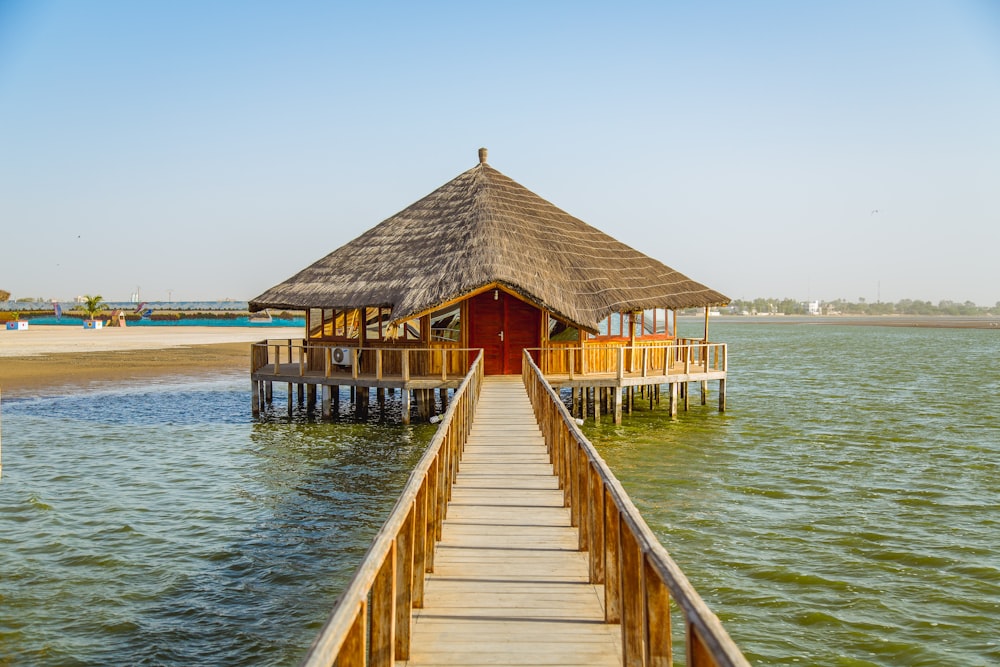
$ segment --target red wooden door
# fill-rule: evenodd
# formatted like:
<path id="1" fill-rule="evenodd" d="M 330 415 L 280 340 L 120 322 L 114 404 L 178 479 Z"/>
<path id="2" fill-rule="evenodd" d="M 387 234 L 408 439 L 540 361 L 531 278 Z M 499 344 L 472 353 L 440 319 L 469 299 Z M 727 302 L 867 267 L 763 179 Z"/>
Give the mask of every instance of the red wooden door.
<path id="1" fill-rule="evenodd" d="M 504 357 L 503 342 L 501 335 L 503 331 L 503 302 L 500 297 L 501 291 L 496 289 L 498 299 L 494 300 L 494 289 L 472 297 L 469 301 L 469 316 L 470 324 L 469 347 L 474 348 L 482 348 L 484 352 L 484 372 L 488 375 L 496 375 L 503 374 Z"/>
<path id="2" fill-rule="evenodd" d="M 505 293 L 501 290 L 490 290 L 469 299 L 470 340 L 469 345 L 473 348 L 484 348 L 484 370 L 487 375 L 520 374 L 522 369 L 522 353 L 525 348 L 539 347 L 541 311 L 533 306 Z"/>

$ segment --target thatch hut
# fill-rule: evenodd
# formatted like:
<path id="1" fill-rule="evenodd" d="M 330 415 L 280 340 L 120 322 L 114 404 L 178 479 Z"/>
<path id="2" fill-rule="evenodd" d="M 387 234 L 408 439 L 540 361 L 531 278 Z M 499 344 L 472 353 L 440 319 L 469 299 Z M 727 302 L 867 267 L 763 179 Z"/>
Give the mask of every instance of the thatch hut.
<path id="1" fill-rule="evenodd" d="M 483 348 L 486 374 L 520 373 L 523 349 L 647 343 L 670 341 L 676 337 L 674 313 L 679 309 L 725 305 L 730 299 L 568 214 L 487 164 L 485 149 L 480 149 L 477 165 L 249 302 L 252 312 L 267 308 L 305 310 L 307 345 L 352 348 Z"/>

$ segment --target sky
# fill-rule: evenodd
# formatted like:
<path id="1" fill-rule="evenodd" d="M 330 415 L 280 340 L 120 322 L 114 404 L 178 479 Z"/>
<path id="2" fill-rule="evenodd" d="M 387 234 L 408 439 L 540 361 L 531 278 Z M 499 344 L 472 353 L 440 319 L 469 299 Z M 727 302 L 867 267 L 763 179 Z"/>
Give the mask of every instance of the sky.
<path id="1" fill-rule="evenodd" d="M 107 300 L 186 301 L 253 298 L 478 163 L 477 148 L 488 147 L 490 165 L 571 214 L 733 299 L 972 301 L 987 307 L 1000 301 L 1000 0 L 558 2 L 267 2 L 0 0 L 0 287 L 17 298 L 66 299 L 98 293 Z"/>

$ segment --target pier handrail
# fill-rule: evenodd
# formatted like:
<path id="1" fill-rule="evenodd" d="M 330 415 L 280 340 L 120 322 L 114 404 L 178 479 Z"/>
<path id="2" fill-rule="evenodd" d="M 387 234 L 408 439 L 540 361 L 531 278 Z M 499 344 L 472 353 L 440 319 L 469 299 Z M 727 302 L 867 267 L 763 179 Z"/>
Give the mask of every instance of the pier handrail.
<path id="1" fill-rule="evenodd" d="M 695 339 L 682 339 L 667 341 L 637 341 L 637 345 L 626 344 L 552 345 L 528 350 L 545 374 L 566 374 L 571 380 L 577 376 L 600 375 L 614 375 L 619 378 L 637 373 L 644 377 L 696 372 L 727 372 L 727 344 L 702 341 Z"/>
<path id="2" fill-rule="evenodd" d="M 315 351 L 321 355 L 318 360 L 323 377 L 333 377 L 333 366 L 349 367 L 351 378 L 356 379 L 363 374 L 361 361 L 362 355 L 372 359 L 374 377 L 379 380 L 390 377 L 409 380 L 412 368 L 411 361 L 421 355 L 439 362 L 432 374 L 423 373 L 422 377 L 439 377 L 444 382 L 464 375 L 467 361 L 475 353 L 479 352 L 481 348 L 467 348 L 448 346 L 427 347 L 401 346 L 360 347 L 344 344 L 336 344 L 298 339 L 270 339 L 251 344 L 251 374 L 273 364 L 276 370 L 282 364 L 298 365 L 298 376 L 305 377 L 310 367 L 310 353 Z M 349 360 L 341 364 L 334 362 L 333 354 L 336 349 L 346 349 L 349 353 Z M 384 368 L 383 360 L 398 357 L 398 369 L 388 373 Z M 455 361 L 455 354 L 466 354 L 461 359 L 461 363 L 453 363 L 452 368 L 461 367 L 462 371 L 449 373 L 449 359 Z"/>
<path id="3" fill-rule="evenodd" d="M 546 381 L 540 369 L 526 352 L 523 359 L 522 377 L 543 433 L 571 515 L 571 523 L 580 530 L 579 549 L 588 551 L 591 584 L 604 584 L 606 622 L 621 623 L 623 665 L 673 664 L 670 606 L 671 594 L 681 610 L 685 626 L 687 666 L 749 667 L 749 662 L 646 523 L 626 492 L 591 442 L 582 433 L 558 395 Z"/>
<path id="4" fill-rule="evenodd" d="M 457 390 L 427 450 L 415 467 L 389 516 L 375 537 L 363 560 L 301 663 L 303 667 L 386 665 L 409 658 L 411 612 L 423 606 L 424 574 L 433 570 L 435 544 L 441 537 L 441 528 L 462 451 L 469 433 L 483 378 L 483 358 L 481 351 Z"/>

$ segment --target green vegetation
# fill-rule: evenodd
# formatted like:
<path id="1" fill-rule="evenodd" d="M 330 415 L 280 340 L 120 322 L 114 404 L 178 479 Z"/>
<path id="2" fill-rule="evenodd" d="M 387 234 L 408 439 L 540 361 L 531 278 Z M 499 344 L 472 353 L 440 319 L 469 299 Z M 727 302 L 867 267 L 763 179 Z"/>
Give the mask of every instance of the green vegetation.
<path id="1" fill-rule="evenodd" d="M 87 315 L 87 319 L 93 320 L 100 311 L 104 308 L 103 297 L 100 295 L 83 295 L 84 302 L 82 308 Z"/>

